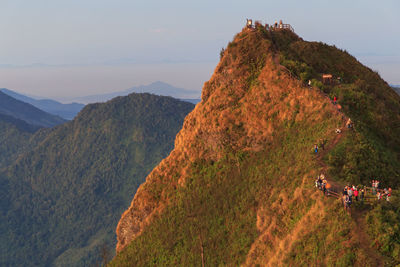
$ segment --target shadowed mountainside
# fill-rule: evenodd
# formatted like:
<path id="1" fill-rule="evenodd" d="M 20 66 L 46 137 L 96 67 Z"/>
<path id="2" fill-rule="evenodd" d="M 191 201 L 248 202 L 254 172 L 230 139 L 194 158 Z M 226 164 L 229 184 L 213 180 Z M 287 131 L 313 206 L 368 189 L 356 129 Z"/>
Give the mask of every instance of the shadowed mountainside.
<path id="1" fill-rule="evenodd" d="M 1 194 L 0 207 L 0 266 L 88 266 L 95 263 L 100 256 L 100 249 L 105 244 L 110 248 L 115 245 L 114 231 L 121 213 L 129 204 L 133 194 L 149 172 L 163 158 L 167 156 L 173 147 L 173 141 L 187 113 L 193 109 L 194 105 L 168 97 L 163 97 L 147 94 L 132 94 L 125 97 L 119 97 L 102 104 L 92 104 L 85 107 L 74 120 L 49 130 L 45 133 L 39 132 L 33 137 L 41 140 L 37 145 L 19 156 L 15 163 L 0 173 Z"/>

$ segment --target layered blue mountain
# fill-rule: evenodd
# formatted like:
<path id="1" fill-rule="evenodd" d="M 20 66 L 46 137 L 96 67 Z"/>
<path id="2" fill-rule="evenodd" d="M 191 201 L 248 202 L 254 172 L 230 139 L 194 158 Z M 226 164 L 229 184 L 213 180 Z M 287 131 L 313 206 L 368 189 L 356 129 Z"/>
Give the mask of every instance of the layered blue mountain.
<path id="1" fill-rule="evenodd" d="M 66 122 L 66 120 L 58 116 L 48 113 L 37 108 L 30 104 L 23 102 L 12 97 L 0 91 L 0 114 L 20 120 L 24 121 L 29 124 L 36 126 L 49 128 Z"/>
<path id="2" fill-rule="evenodd" d="M 92 95 L 76 98 L 73 99 L 73 101 L 84 103 L 89 103 L 104 102 L 118 96 L 125 96 L 131 93 L 149 93 L 157 95 L 165 96 L 169 96 L 189 102 L 196 104 L 200 101 L 200 92 L 185 89 L 172 86 L 172 85 L 159 81 L 146 85 L 142 85 L 130 88 L 126 90 L 106 94 Z"/>
<path id="3" fill-rule="evenodd" d="M 54 100 L 48 99 L 36 99 L 20 94 L 8 89 L 4 88 L 0 90 L 0 91 L 16 99 L 32 105 L 42 110 L 51 114 L 57 115 L 67 120 L 72 120 L 79 112 L 84 106 L 83 104 L 77 103 L 63 104 Z"/>

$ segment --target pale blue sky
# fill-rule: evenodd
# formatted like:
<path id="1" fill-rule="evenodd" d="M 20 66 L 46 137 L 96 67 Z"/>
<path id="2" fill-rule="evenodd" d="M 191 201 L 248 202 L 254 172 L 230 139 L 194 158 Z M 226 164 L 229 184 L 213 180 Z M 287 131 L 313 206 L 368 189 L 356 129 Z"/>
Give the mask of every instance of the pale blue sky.
<path id="1" fill-rule="evenodd" d="M 218 61 L 219 52 L 243 26 L 247 17 L 269 22 L 281 19 L 293 26 L 298 34 L 306 40 L 322 41 L 347 50 L 365 64 L 378 71 L 389 83 L 400 84 L 400 29 L 400 0 L 373 1 L 369 0 L 344 0 L 332 1 L 316 0 L 260 1 L 214 0 L 190 1 L 171 0 L 167 1 L 99 0 L 0 0 L 0 86 L 25 93 L 58 98 L 117 91 L 141 84 L 161 80 L 177 86 L 200 91 L 203 84 L 211 75 Z"/>

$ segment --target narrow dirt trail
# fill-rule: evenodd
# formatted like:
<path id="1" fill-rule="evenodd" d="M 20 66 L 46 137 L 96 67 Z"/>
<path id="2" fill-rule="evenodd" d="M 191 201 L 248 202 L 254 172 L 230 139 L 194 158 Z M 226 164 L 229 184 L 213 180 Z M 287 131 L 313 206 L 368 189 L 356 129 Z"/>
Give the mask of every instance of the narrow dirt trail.
<path id="1" fill-rule="evenodd" d="M 328 171 L 328 166 L 323 159 L 343 138 L 347 135 L 348 131 L 347 127 L 343 126 L 341 129 L 340 127 L 341 133 L 337 134 L 336 135 L 329 143 L 328 139 L 328 144 L 323 150 L 319 149 L 318 154 L 315 159 L 318 163 L 318 165 L 322 167 L 321 171 L 325 176 L 327 180 L 336 192 L 340 192 L 340 191 L 344 185 L 336 181 L 329 176 Z"/>
<path id="2" fill-rule="evenodd" d="M 361 211 L 357 210 L 353 210 L 351 214 L 351 216 L 355 223 L 355 227 L 352 234 L 357 237 L 359 243 L 358 243 L 361 249 L 368 255 L 368 259 L 370 259 L 372 266 L 380 266 L 378 267 L 384 266 L 384 260 L 381 255 L 379 255 L 376 251 L 377 249 L 372 248 L 370 244 L 372 243 L 372 242 L 369 236 L 366 231 L 367 227 L 365 220 L 365 216 Z"/>
<path id="3" fill-rule="evenodd" d="M 352 236 L 354 236 L 358 242 L 359 248 L 364 251 L 370 261 L 371 266 L 384 266 L 384 260 L 380 254 L 373 248 L 370 245 L 372 241 L 367 233 L 367 226 L 365 220 L 365 214 L 361 211 L 356 209 L 352 209 L 351 214 L 352 219 L 355 222 L 355 226 L 352 231 Z M 333 179 L 329 176 L 328 171 L 328 165 L 324 162 L 323 158 L 347 135 L 350 129 L 344 124 L 340 129 L 341 133 L 337 134 L 328 145 L 321 152 L 321 154 L 319 150 L 317 157 L 316 155 L 316 160 L 322 168 L 322 172 L 331 185 L 331 189 L 333 189 L 340 194 L 340 192 L 344 186 L 344 185 Z M 341 111 L 337 110 L 342 116 L 344 122 L 348 120 L 348 119 Z"/>
<path id="4" fill-rule="evenodd" d="M 370 261 L 371 266 L 384 266 L 384 260 L 380 254 L 373 248 L 370 245 L 372 241 L 367 233 L 367 226 L 365 220 L 365 214 L 361 211 L 356 209 L 352 209 L 351 214 L 352 219 L 355 223 L 355 226 L 352 231 L 352 236 L 354 236 L 358 242 L 358 245 L 361 250 L 364 251 Z M 329 176 L 328 172 L 328 165 L 324 162 L 323 158 L 348 134 L 349 129 L 344 125 L 341 129 L 341 133 L 336 135 L 324 150 L 318 152 L 318 154 L 315 159 L 322 168 L 321 172 L 324 173 L 327 180 L 331 185 L 331 189 L 333 189 L 340 194 L 341 191 L 344 185 L 333 179 Z M 343 116 L 344 120 L 348 119 L 344 114 Z"/>

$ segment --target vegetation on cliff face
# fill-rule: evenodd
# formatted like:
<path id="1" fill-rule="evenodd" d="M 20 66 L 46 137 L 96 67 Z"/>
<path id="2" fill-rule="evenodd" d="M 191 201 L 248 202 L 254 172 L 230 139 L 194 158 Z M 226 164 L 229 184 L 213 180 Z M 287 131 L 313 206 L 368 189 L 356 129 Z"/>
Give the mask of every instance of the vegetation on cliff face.
<path id="1" fill-rule="evenodd" d="M 339 200 L 324 197 L 314 189 L 314 178 L 324 169 L 312 153 L 313 144 L 327 139 L 327 146 L 335 147 L 325 157 L 330 179 L 352 182 L 366 183 L 378 176 L 385 186 L 399 186 L 399 129 L 395 127 L 400 121 L 400 99 L 378 75 L 360 64 L 347 53 L 323 44 L 305 42 L 293 33 L 286 31 L 268 32 L 260 28 L 253 31 L 246 29 L 239 33 L 221 54 L 221 60 L 214 74 L 203 88 L 202 101 L 186 118 L 183 128 L 177 136 L 175 150 L 154 169 L 137 192 L 131 206 L 122 216 L 117 229 L 117 254 L 110 266 L 201 266 L 230 265 L 341 266 L 375 266 L 384 262 L 391 264 L 399 264 L 399 221 L 397 203 L 375 204 L 372 210 L 364 208 L 357 221 L 345 213 Z M 347 132 L 336 147 L 334 141 L 337 136 L 334 129 L 345 125 L 341 114 L 324 94 L 338 97 L 344 113 L 355 121 L 355 130 Z M 325 87 L 320 81 L 321 73 L 331 73 L 344 78 L 342 83 Z M 315 87 L 307 88 L 303 83 L 311 78 Z M 372 247 L 368 240 L 380 242 L 378 247 Z M 391 233 L 382 234 L 389 226 Z M 370 234 L 367 238 L 364 231 Z"/>
<path id="2" fill-rule="evenodd" d="M 115 244 L 115 228 L 121 213 L 129 204 L 134 193 L 151 169 L 172 151 L 174 137 L 182 125 L 184 117 L 193 109 L 194 105 L 168 97 L 163 97 L 147 94 L 132 94 L 126 97 L 120 97 L 106 103 L 89 105 L 72 121 L 44 132 L 40 131 L 33 137 L 38 144 L 18 157 L 17 161 L 0 174 L 1 193 L 0 208 L 0 266 L 87 266 L 96 262 L 101 247 L 106 244 L 113 253 L 112 248 Z"/>

